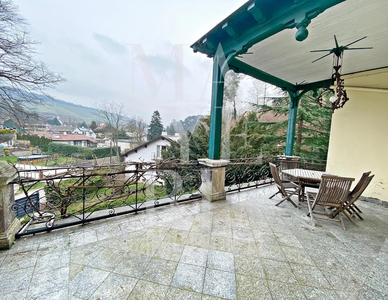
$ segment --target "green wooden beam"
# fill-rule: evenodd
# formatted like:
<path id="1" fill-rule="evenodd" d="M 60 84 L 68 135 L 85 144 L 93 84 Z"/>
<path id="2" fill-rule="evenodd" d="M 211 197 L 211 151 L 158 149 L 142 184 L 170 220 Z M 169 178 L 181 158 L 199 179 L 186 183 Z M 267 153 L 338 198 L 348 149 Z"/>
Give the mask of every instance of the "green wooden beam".
<path id="1" fill-rule="evenodd" d="M 283 89 L 293 91 L 297 91 L 297 87 L 294 85 L 277 77 L 276 77 L 265 72 L 255 68 L 250 65 L 243 62 L 237 59 L 232 59 L 229 63 L 229 67 L 235 71 L 238 72 L 246 74 L 260 80 L 277 86 Z"/>
<path id="2" fill-rule="evenodd" d="M 223 103 L 223 99 L 224 79 L 222 67 L 223 63 L 223 59 L 220 55 L 216 55 L 213 60 L 213 72 L 212 83 L 211 106 L 210 126 L 209 135 L 209 148 L 208 159 L 220 159 L 221 141 L 222 114 Z"/>

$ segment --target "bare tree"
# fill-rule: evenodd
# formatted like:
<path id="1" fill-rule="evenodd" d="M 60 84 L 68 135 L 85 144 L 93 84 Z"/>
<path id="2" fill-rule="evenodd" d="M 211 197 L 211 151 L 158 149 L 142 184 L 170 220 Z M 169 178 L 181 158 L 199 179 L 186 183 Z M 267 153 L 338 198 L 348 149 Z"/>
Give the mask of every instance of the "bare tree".
<path id="1" fill-rule="evenodd" d="M 238 96 L 239 85 L 242 78 L 242 75 L 234 72 L 235 71 L 231 70 L 226 73 L 224 80 L 224 100 L 231 103 L 233 107 L 233 119 L 237 119 L 237 106 L 236 104 Z"/>
<path id="2" fill-rule="evenodd" d="M 118 140 L 120 132 L 122 131 L 125 124 L 125 120 L 124 111 L 125 105 L 121 103 L 117 103 L 113 101 L 108 100 L 104 100 L 94 105 L 98 111 L 98 115 L 100 120 L 106 124 L 107 130 L 111 135 L 111 140 L 113 143 L 115 148 L 118 161 L 120 161 L 120 156 L 118 144 Z"/>
<path id="3" fill-rule="evenodd" d="M 147 125 L 142 118 L 138 116 L 139 117 L 134 117 L 130 119 L 127 123 L 125 127 L 127 131 L 131 134 L 131 136 L 135 142 L 135 145 L 138 146 L 142 144 L 146 136 L 147 136 L 146 131 Z"/>
<path id="4" fill-rule="evenodd" d="M 11 117 L 22 126 L 28 116 L 32 116 L 35 114 L 31 110 L 30 104 L 41 102 L 37 94 L 45 94 L 44 89 L 53 87 L 64 80 L 61 76 L 50 71 L 47 68 L 43 63 L 34 59 L 35 52 L 33 47 L 38 43 L 31 39 L 26 28 L 27 26 L 26 20 L 19 16 L 17 7 L 9 0 L 4 0 L 0 2 L 0 117 L 5 118 Z"/>

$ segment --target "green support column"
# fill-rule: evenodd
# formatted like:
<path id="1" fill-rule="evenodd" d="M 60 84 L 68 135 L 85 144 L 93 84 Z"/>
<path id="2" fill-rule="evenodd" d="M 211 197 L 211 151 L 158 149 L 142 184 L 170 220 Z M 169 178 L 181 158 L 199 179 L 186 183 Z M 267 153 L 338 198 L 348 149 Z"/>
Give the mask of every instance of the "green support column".
<path id="1" fill-rule="evenodd" d="M 295 132 L 297 113 L 300 97 L 301 97 L 303 93 L 298 94 L 298 92 L 294 92 L 288 91 L 290 96 L 290 103 L 289 114 L 287 131 L 286 144 L 285 151 L 285 155 L 290 156 L 294 155 L 293 154 L 294 142 L 295 136 Z"/>
<path id="2" fill-rule="evenodd" d="M 213 60 L 213 75 L 212 79 L 211 112 L 210 121 L 209 144 L 209 151 L 208 158 L 216 160 L 220 158 L 221 137 L 222 115 L 223 99 L 224 79 L 221 68 L 220 58 L 217 54 Z"/>

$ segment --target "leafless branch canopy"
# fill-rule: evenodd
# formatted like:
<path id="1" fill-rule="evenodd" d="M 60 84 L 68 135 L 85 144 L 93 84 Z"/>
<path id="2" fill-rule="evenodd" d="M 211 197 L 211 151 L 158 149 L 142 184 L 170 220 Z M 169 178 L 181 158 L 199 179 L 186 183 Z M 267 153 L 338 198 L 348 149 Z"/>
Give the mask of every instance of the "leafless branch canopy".
<path id="1" fill-rule="evenodd" d="M 61 76 L 52 72 L 41 62 L 34 59 L 35 52 L 34 47 L 38 41 L 32 40 L 27 29 L 27 25 L 26 20 L 19 16 L 17 7 L 10 0 L 4 0 L 0 2 L 0 117 L 11 117 L 17 120 L 25 118 L 31 114 L 29 106 L 30 103 L 35 103 L 40 101 L 35 93 L 46 95 L 44 91 L 47 88 L 53 88 L 57 84 L 64 81 Z"/>

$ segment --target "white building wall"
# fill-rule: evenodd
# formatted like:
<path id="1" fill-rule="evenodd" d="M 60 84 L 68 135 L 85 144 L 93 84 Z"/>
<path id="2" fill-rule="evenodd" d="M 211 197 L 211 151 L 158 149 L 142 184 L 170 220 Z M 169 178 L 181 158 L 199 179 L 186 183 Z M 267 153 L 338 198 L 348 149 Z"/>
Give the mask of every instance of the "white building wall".
<path id="1" fill-rule="evenodd" d="M 167 140 L 158 139 L 158 140 L 152 143 L 147 145 L 147 149 L 143 146 L 139 146 L 141 147 L 137 150 L 137 154 L 136 152 L 132 152 L 125 157 L 125 162 L 147 162 L 155 160 L 155 158 L 161 158 L 161 152 L 159 156 L 158 155 L 158 146 L 159 146 L 161 150 L 161 147 L 165 147 L 170 145 L 170 142 Z"/>

